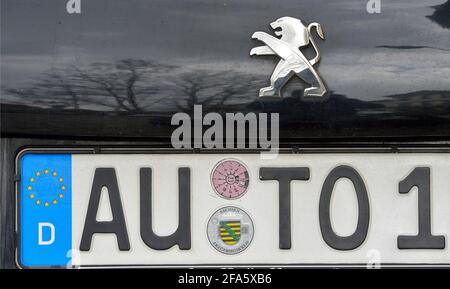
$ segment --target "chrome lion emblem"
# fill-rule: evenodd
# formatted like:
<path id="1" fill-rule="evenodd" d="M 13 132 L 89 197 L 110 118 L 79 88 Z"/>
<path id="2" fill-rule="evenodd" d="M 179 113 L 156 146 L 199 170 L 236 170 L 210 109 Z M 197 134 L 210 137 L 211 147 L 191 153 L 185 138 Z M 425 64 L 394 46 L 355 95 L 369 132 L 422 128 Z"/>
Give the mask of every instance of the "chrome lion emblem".
<path id="1" fill-rule="evenodd" d="M 319 97 L 324 95 L 327 91 L 327 87 L 313 66 L 320 61 L 320 53 L 316 44 L 312 36 L 312 30 L 315 28 L 320 38 L 324 40 L 324 36 L 320 23 L 311 23 L 306 27 L 301 20 L 290 17 L 282 17 L 269 24 L 274 30 L 275 35 L 282 37 L 278 38 L 267 33 L 259 31 L 252 34 L 252 39 L 256 39 L 266 44 L 266 45 L 253 48 L 250 52 L 250 56 L 257 55 L 278 55 L 281 59 L 275 68 L 270 79 L 270 87 L 265 87 L 260 89 L 259 96 L 281 96 L 281 89 L 289 80 L 294 74 L 307 83 L 312 86 L 304 90 L 304 96 L 314 96 Z M 317 55 L 313 59 L 308 60 L 301 51 L 300 48 L 308 46 L 311 43 Z"/>

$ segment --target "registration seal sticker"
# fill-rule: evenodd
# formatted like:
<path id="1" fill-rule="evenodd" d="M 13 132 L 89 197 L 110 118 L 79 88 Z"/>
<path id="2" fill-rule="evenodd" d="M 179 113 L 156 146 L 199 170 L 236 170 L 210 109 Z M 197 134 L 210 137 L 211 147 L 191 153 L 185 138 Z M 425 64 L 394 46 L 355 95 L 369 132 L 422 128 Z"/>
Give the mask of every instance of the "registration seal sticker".
<path id="1" fill-rule="evenodd" d="M 211 182 L 214 189 L 217 194 L 222 197 L 226 199 L 236 199 L 244 195 L 248 189 L 249 181 L 249 175 L 248 170 L 245 165 L 237 160 L 233 159 L 227 159 L 220 162 L 215 166 L 211 175 Z"/>
<path id="2" fill-rule="evenodd" d="M 239 208 L 232 206 L 227 206 L 216 211 L 210 218 L 208 222 L 207 231 L 208 238 L 212 246 L 218 251 L 225 254 L 232 255 L 237 254 L 245 250 L 250 244 L 253 238 L 254 228 L 252 220 L 246 212 Z"/>

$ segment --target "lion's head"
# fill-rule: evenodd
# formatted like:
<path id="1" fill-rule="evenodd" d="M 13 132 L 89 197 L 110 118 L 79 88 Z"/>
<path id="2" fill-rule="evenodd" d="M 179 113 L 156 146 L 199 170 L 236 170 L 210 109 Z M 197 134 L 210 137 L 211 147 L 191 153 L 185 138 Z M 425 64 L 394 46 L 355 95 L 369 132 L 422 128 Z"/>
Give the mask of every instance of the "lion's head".
<path id="1" fill-rule="evenodd" d="M 282 17 L 271 23 L 270 22 L 270 26 L 275 30 L 274 32 L 277 36 L 281 36 L 281 40 L 296 46 L 296 47 L 300 47 L 308 45 L 310 40 L 309 33 L 307 27 L 298 19 L 290 17 Z"/>

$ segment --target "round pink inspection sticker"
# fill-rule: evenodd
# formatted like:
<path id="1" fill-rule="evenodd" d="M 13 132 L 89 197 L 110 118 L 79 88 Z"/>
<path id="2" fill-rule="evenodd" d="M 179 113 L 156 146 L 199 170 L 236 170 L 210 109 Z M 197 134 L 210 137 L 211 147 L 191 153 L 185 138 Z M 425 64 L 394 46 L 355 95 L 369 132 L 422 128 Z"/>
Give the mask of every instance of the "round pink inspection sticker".
<path id="1" fill-rule="evenodd" d="M 249 183 L 249 176 L 248 171 L 244 164 L 234 159 L 227 159 L 218 163 L 214 168 L 211 177 L 211 181 L 214 189 L 217 194 L 222 197 L 228 199 L 235 199 L 240 197 L 246 193 Z"/>

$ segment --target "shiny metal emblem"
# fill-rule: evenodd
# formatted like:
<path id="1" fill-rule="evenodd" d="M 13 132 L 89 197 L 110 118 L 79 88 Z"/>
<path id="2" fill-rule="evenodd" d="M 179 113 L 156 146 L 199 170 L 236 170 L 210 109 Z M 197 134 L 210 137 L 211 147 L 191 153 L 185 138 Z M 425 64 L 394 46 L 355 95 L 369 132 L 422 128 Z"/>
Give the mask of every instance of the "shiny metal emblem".
<path id="1" fill-rule="evenodd" d="M 254 227 L 252 220 L 248 214 L 240 208 L 232 206 L 227 206 L 216 211 L 209 219 L 207 227 L 207 236 L 212 246 L 219 252 L 230 255 L 238 254 L 248 248 L 253 238 Z"/>
<path id="2" fill-rule="evenodd" d="M 281 96 L 281 89 L 289 80 L 294 74 L 312 86 L 304 90 L 304 96 L 321 97 L 327 92 L 327 87 L 314 67 L 315 64 L 319 62 L 320 58 L 320 53 L 312 35 L 313 28 L 315 28 L 317 33 L 321 39 L 324 39 L 323 29 L 319 23 L 312 23 L 307 26 L 304 25 L 301 20 L 291 17 L 282 17 L 271 23 L 270 24 L 276 36 L 282 36 L 278 38 L 267 33 L 259 31 L 252 34 L 252 39 L 256 39 L 266 44 L 266 45 L 253 48 L 250 52 L 250 56 L 257 55 L 278 55 L 281 59 L 275 68 L 270 79 L 270 87 L 265 87 L 260 89 L 259 96 Z M 301 51 L 300 48 L 308 46 L 310 43 L 314 49 L 317 55 L 312 59 L 307 59 Z"/>

